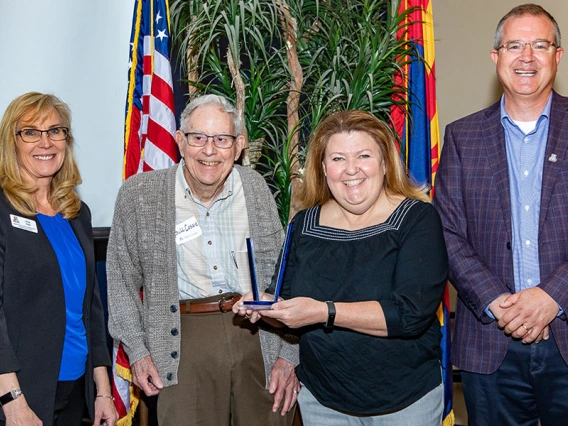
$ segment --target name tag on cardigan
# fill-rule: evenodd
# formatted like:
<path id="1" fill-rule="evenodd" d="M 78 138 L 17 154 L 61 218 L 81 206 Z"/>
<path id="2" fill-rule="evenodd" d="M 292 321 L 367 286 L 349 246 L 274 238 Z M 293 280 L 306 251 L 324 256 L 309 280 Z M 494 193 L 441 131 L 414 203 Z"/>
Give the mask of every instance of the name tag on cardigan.
<path id="1" fill-rule="evenodd" d="M 202 231 L 195 217 L 192 217 L 177 225 L 176 226 L 175 234 L 176 244 L 179 245 L 183 244 L 188 241 L 195 239 L 202 235 Z"/>
<path id="2" fill-rule="evenodd" d="M 10 214 L 10 216 L 11 222 L 13 227 L 21 229 L 29 232 L 38 233 L 38 230 L 36 222 L 30 219 Z"/>

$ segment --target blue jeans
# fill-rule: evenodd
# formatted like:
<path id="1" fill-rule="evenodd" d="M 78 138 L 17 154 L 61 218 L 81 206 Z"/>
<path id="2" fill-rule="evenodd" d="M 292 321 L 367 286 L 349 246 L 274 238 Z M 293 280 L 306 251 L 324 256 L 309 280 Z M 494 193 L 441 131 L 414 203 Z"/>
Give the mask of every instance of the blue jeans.
<path id="1" fill-rule="evenodd" d="M 304 426 L 418 426 L 441 426 L 442 420 L 444 399 L 443 386 L 442 383 L 416 402 L 405 408 L 396 412 L 382 415 L 370 416 L 356 416 L 345 414 L 324 406 L 318 402 L 311 392 L 303 385 L 298 396 L 298 401 Z"/>

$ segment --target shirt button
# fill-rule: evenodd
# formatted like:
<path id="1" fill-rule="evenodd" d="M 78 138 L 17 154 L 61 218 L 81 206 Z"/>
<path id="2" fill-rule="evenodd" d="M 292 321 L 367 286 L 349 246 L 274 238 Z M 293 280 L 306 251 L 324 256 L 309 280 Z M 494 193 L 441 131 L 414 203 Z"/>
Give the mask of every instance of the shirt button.
<path id="1" fill-rule="evenodd" d="M 222 294 L 223 292 L 223 290 L 221 289 L 217 291 L 219 292 L 217 293 Z"/>
<path id="2" fill-rule="evenodd" d="M 167 373 L 167 377 L 166 375 L 168 381 L 171 381 L 173 378 L 173 373 Z"/>
<path id="3" fill-rule="evenodd" d="M 528 205 L 525 206 L 525 211 L 527 211 L 528 212 L 530 208 L 530 206 Z"/>
<path id="4" fill-rule="evenodd" d="M 209 211 L 208 213 L 207 211 L 206 216 L 209 217 L 210 215 Z"/>
<path id="5" fill-rule="evenodd" d="M 524 174 L 525 177 L 529 175 L 529 173 L 527 169 L 526 171 L 525 169 Z"/>
<path id="6" fill-rule="evenodd" d="M 529 138 L 527 137 L 526 137 L 522 140 L 526 143 L 530 142 L 529 141 Z"/>
<path id="7" fill-rule="evenodd" d="M 176 305 L 171 305 L 170 307 L 170 311 L 173 313 L 177 312 L 178 308 Z"/>
<path id="8" fill-rule="evenodd" d="M 532 279 L 528 279 L 527 282 L 529 285 L 532 285 L 533 282 Z"/>
<path id="9" fill-rule="evenodd" d="M 212 241 L 208 241 L 208 245 L 212 245 Z"/>
<path id="10" fill-rule="evenodd" d="M 177 336 L 179 333 L 178 329 L 177 328 L 173 328 L 171 329 L 171 333 L 173 336 Z"/>
<path id="11" fill-rule="evenodd" d="M 171 357 L 175 359 L 178 357 L 178 352 L 176 351 L 172 351 L 171 353 Z"/>
<path id="12" fill-rule="evenodd" d="M 530 240 L 526 240 L 525 242 L 526 246 L 530 246 L 530 242 L 531 244 Z"/>
<path id="13" fill-rule="evenodd" d="M 218 269 L 217 265 L 214 265 L 213 269 L 216 270 Z"/>

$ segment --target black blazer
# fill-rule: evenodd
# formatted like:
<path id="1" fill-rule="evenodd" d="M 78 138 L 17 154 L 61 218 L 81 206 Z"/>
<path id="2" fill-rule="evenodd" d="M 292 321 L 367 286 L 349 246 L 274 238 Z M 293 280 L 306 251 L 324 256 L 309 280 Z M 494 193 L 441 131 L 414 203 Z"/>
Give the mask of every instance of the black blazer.
<path id="1" fill-rule="evenodd" d="M 66 318 L 65 303 L 61 274 L 56 255 L 37 218 L 26 217 L 36 223 L 38 233 L 20 229 L 12 225 L 10 215 L 25 217 L 12 207 L 0 189 L 0 373 L 16 372 L 22 390 L 30 407 L 43 422 L 44 426 L 52 426 L 54 402 L 63 348 Z M 95 366 L 110 365 L 110 358 L 106 344 L 103 312 L 95 276 L 95 261 L 90 209 L 83 203 L 78 217 L 69 221 L 85 255 L 87 275 L 87 284 L 83 307 L 83 320 L 87 334 L 88 356 L 85 376 L 87 405 L 92 419 L 94 411 L 94 393 L 93 370 Z M 6 419 L 0 409 L 0 419 Z"/>

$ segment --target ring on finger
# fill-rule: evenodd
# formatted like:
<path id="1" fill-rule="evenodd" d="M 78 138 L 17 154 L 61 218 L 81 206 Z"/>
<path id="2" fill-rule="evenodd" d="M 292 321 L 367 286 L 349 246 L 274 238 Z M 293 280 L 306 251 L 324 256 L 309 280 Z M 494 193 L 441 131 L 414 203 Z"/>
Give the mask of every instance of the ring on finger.
<path id="1" fill-rule="evenodd" d="M 530 332 L 531 329 L 526 327 L 523 323 L 521 326 L 528 332 Z"/>
<path id="2" fill-rule="evenodd" d="M 297 390 L 293 390 L 293 394 L 298 394 L 298 391 Z"/>

